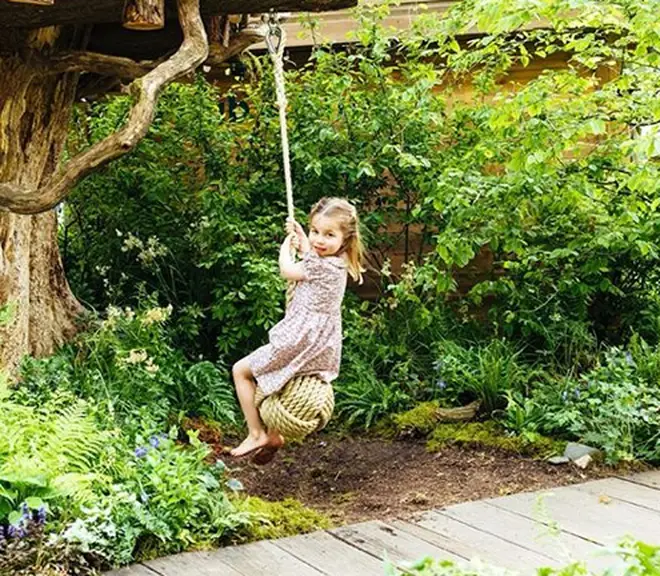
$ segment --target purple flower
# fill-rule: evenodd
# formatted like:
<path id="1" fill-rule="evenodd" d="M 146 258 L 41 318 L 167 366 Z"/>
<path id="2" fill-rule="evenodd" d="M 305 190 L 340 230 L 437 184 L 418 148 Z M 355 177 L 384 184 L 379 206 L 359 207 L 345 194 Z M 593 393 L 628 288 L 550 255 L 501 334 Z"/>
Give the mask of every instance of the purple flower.
<path id="1" fill-rule="evenodd" d="M 149 441 L 150 445 L 154 448 L 158 448 L 160 443 L 160 441 L 158 437 L 154 436 L 152 436 Z"/>
<path id="2" fill-rule="evenodd" d="M 574 395 L 576 399 L 580 399 L 581 394 L 579 388 L 576 388 L 574 391 Z"/>
<path id="3" fill-rule="evenodd" d="M 17 529 L 15 526 L 11 525 L 10 524 L 7 528 L 7 535 L 9 538 L 13 538 L 17 537 Z"/>
<path id="4" fill-rule="evenodd" d="M 441 390 L 443 390 L 447 388 L 447 384 L 444 380 L 440 379 L 436 382 L 437 389 L 438 388 Z"/>
<path id="5" fill-rule="evenodd" d="M 137 458 L 141 458 L 145 456 L 147 456 L 146 455 L 148 451 L 146 447 L 139 447 L 135 449 L 134 453 Z"/>
<path id="6" fill-rule="evenodd" d="M 625 359 L 626 363 L 630 366 L 634 366 L 635 364 L 632 354 L 628 351 L 625 354 Z"/>
<path id="7" fill-rule="evenodd" d="M 46 523 L 47 513 L 45 506 L 41 505 L 37 511 L 37 523 L 42 526 Z"/>
<path id="8" fill-rule="evenodd" d="M 30 508 L 28 506 L 26 502 L 23 502 L 21 506 L 22 516 L 27 519 L 31 516 L 30 512 Z"/>

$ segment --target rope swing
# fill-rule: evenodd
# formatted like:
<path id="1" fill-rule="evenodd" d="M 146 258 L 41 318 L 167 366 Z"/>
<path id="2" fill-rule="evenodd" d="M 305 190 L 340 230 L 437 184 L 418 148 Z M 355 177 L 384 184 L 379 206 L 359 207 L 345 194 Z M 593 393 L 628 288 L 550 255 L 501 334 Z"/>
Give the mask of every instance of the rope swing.
<path id="1" fill-rule="evenodd" d="M 324 427 L 331 418 L 334 408 L 334 395 L 332 386 L 316 375 L 294 376 L 281 390 L 265 397 L 258 386 L 254 402 L 268 430 L 276 430 L 286 439 L 300 439 Z M 272 59 L 279 115 L 288 216 L 294 219 L 294 207 L 286 113 L 287 102 L 286 98 L 283 59 L 286 36 L 276 15 L 272 13 L 264 17 L 268 30 L 265 41 Z M 296 282 L 288 282 L 286 302 L 288 307 L 295 290 Z M 295 256 L 297 249 L 292 242 L 292 250 Z"/>

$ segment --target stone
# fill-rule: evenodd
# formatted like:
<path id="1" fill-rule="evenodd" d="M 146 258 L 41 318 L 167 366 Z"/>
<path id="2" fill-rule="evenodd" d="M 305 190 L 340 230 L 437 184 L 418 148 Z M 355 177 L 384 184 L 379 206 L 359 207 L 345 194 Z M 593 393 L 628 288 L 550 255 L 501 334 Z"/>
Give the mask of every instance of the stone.
<path id="1" fill-rule="evenodd" d="M 578 443 L 571 442 L 567 444 L 564 454 L 564 456 L 568 458 L 573 461 L 575 461 L 581 458 L 586 455 L 595 456 L 599 451 L 599 450 L 590 446 Z"/>
<path id="2" fill-rule="evenodd" d="M 577 466 L 582 469 L 586 469 L 591 462 L 593 458 L 588 454 L 586 454 L 581 457 L 575 460 L 573 460 L 573 464 Z"/>
<path id="3" fill-rule="evenodd" d="M 558 465 L 565 464 L 570 462 L 571 461 L 568 457 L 564 456 L 553 456 L 547 460 L 549 464 Z"/>

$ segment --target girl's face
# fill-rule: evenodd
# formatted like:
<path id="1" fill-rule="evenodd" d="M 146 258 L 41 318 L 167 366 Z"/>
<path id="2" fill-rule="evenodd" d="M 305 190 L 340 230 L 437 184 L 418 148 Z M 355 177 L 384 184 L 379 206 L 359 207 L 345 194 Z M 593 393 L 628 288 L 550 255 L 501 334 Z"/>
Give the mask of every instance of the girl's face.
<path id="1" fill-rule="evenodd" d="M 316 214 L 311 221 L 309 235 L 309 240 L 312 247 L 320 257 L 336 255 L 340 250 L 343 244 L 344 239 L 344 235 L 340 227 L 338 219 L 325 216 L 321 214 Z"/>

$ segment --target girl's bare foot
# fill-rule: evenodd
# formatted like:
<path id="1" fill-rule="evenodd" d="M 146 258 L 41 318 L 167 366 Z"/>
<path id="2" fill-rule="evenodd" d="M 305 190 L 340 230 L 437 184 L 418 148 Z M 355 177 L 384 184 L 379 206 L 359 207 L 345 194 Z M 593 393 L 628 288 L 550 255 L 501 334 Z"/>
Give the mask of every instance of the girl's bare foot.
<path id="1" fill-rule="evenodd" d="M 247 455 L 261 449 L 269 443 L 271 437 L 265 432 L 257 436 L 248 435 L 240 445 L 229 452 L 233 457 L 238 457 Z"/>
<path id="2" fill-rule="evenodd" d="M 265 465 L 271 461 L 276 453 L 284 444 L 284 438 L 278 433 L 269 433 L 267 442 L 261 449 L 257 450 L 252 460 L 252 462 L 258 465 Z"/>

